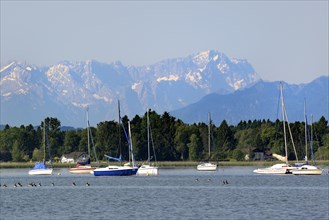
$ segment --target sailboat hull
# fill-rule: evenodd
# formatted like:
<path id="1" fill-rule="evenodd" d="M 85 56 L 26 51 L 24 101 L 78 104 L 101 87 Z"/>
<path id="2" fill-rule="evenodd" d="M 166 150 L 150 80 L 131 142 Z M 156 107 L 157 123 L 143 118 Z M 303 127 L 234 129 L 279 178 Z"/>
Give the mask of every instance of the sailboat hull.
<path id="1" fill-rule="evenodd" d="M 77 166 L 73 168 L 70 168 L 69 171 L 71 174 L 89 174 L 97 168 L 95 167 L 87 166 L 83 166 L 79 165 L 81 166 Z"/>
<path id="2" fill-rule="evenodd" d="M 138 168 L 137 167 L 119 166 L 107 166 L 109 167 L 94 169 L 96 170 L 90 172 L 93 172 L 94 176 L 129 176 L 136 175 Z"/>
<path id="3" fill-rule="evenodd" d="M 142 176 L 155 176 L 159 175 L 159 168 L 157 167 L 152 166 L 148 165 L 142 165 L 138 170 L 137 175 Z"/>
<path id="4" fill-rule="evenodd" d="M 48 169 L 49 168 L 45 169 L 34 169 L 30 170 L 28 174 L 31 175 L 52 175 L 53 169 Z"/>
<path id="5" fill-rule="evenodd" d="M 216 164 L 208 163 L 202 163 L 198 165 L 197 168 L 198 171 L 215 171 L 217 170 L 217 166 Z"/>
<path id="6" fill-rule="evenodd" d="M 253 171 L 254 173 L 261 174 L 291 174 L 292 172 L 292 170 L 297 169 L 297 167 L 293 167 L 289 165 L 285 164 L 276 164 L 272 166 L 267 168 L 260 168 Z"/>
<path id="7" fill-rule="evenodd" d="M 321 175 L 323 171 L 323 170 L 315 166 L 308 165 L 304 165 L 300 167 L 299 168 L 292 171 L 292 174 L 297 175 Z"/>

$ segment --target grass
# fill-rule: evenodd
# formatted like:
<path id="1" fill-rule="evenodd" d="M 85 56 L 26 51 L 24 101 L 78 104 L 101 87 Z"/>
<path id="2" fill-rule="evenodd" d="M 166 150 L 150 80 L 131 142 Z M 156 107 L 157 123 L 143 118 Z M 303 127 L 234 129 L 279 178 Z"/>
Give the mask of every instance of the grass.
<path id="1" fill-rule="evenodd" d="M 280 163 L 277 161 L 219 161 L 217 164 L 220 166 L 270 166 L 276 163 Z M 190 161 L 161 161 L 157 163 L 159 167 L 165 167 L 169 168 L 180 167 L 192 167 L 196 166 L 200 162 Z M 0 165 L 0 169 L 7 168 L 33 168 L 34 166 L 34 162 L 1 162 Z M 76 165 L 74 164 L 64 164 L 57 162 L 53 163 L 53 168 L 68 168 L 73 167 Z M 321 161 L 317 161 L 317 165 L 321 166 L 319 167 L 325 166 L 329 166 L 329 160 L 319 160 Z M 101 162 L 101 167 L 106 167 L 109 163 L 107 162 Z M 112 162 L 109 164 L 117 165 L 121 164 L 118 162 Z M 290 161 L 291 164 L 294 164 L 295 161 Z M 92 163 L 92 166 L 96 166 L 96 163 Z M 141 164 L 144 163 L 140 161 L 137 163 Z"/>

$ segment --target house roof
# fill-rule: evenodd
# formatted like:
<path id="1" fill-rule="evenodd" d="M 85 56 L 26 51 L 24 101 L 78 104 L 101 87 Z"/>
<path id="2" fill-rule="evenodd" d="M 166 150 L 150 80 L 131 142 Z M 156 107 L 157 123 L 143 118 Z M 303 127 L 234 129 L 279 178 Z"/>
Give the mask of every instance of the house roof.
<path id="1" fill-rule="evenodd" d="M 72 152 L 70 153 L 61 155 L 63 156 L 61 157 L 70 158 L 77 159 L 78 158 L 83 154 L 88 154 L 85 152 Z"/>

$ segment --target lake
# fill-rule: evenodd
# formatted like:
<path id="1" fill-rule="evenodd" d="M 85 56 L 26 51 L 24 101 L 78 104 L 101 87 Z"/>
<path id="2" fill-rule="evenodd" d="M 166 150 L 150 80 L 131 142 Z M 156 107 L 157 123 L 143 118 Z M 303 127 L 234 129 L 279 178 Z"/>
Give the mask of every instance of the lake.
<path id="1" fill-rule="evenodd" d="M 160 175 L 155 177 L 150 176 L 146 177 L 135 176 L 125 177 L 96 177 L 92 175 L 74 175 L 69 173 L 67 169 L 55 169 L 52 176 L 28 176 L 28 169 L 0 169 L 0 175 L 1 188 L 0 193 L 0 219 L 22 219 L 26 220 L 39 219 L 61 220 L 66 219 L 199 219 L 319 219 L 329 220 L 329 178 L 327 166 L 323 175 L 319 176 L 269 175 L 257 175 L 252 172 L 257 167 L 235 167 L 221 167 L 215 172 L 200 172 L 193 168 L 160 169 Z M 32 187 L 27 186 L 31 181 L 42 186 Z M 21 182 L 22 187 L 13 187 L 16 182 Z M 3 183 L 9 187 L 4 188 Z M 222 184 L 227 180 L 228 184 Z M 71 185 L 74 181 L 76 186 Z"/>

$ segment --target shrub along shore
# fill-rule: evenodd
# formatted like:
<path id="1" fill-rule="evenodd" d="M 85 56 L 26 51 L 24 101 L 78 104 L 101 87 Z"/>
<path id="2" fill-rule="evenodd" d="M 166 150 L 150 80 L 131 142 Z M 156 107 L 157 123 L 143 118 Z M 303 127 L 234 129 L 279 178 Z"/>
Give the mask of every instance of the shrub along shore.
<path id="1" fill-rule="evenodd" d="M 217 166 L 270 166 L 277 163 L 282 163 L 279 161 L 220 161 L 216 163 L 219 165 Z M 189 161 L 162 161 L 157 163 L 160 168 L 191 167 L 196 167 L 199 162 Z M 1 162 L 0 165 L 0 169 L 9 168 L 33 168 L 34 166 L 34 162 Z M 54 168 L 68 168 L 76 166 L 74 165 L 76 164 L 60 163 L 56 162 L 52 164 Z M 329 166 L 329 160 L 319 160 L 318 162 L 317 160 L 317 165 L 321 167 L 325 166 Z M 106 167 L 109 163 L 107 162 L 101 162 L 99 167 Z M 119 165 L 119 163 L 117 162 L 113 162 L 112 165 Z M 294 164 L 296 162 L 294 161 L 290 161 L 290 164 Z M 96 163 L 92 163 L 91 166 L 96 166 Z M 138 162 L 138 164 L 142 164 L 144 162 Z M 309 164 L 312 164 L 311 160 Z"/>

